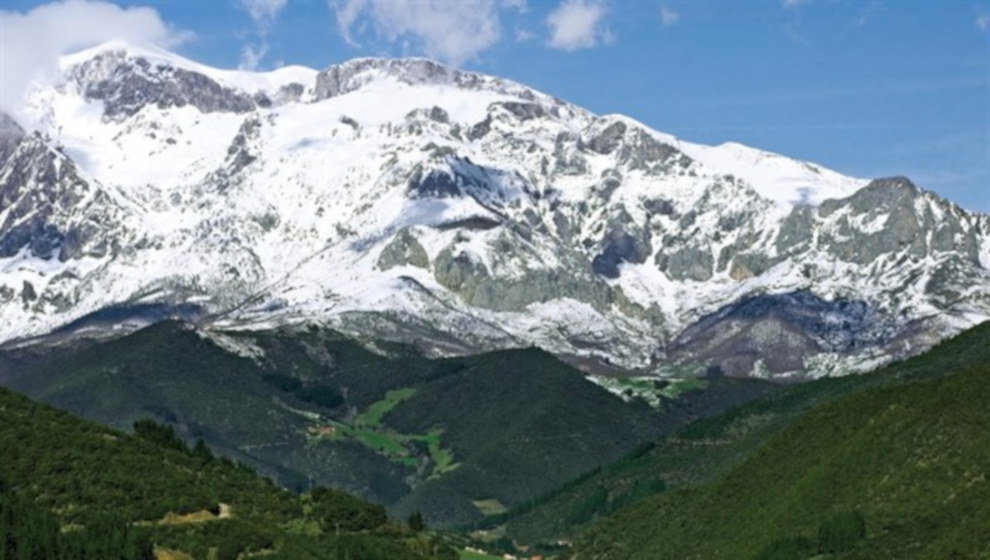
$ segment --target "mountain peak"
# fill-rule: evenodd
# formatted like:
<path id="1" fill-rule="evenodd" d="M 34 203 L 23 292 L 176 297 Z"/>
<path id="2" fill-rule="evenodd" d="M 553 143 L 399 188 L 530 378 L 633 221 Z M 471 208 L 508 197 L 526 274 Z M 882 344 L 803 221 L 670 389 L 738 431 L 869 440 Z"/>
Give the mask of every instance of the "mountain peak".
<path id="1" fill-rule="evenodd" d="M 88 82 L 107 78 L 109 74 L 123 66 L 137 67 L 146 72 L 159 72 L 167 69 L 187 72 L 207 77 L 223 87 L 249 94 L 262 93 L 271 96 L 291 84 L 298 84 L 306 88 L 312 88 L 318 72 L 313 69 L 297 65 L 290 65 L 269 71 L 257 71 L 222 69 L 206 65 L 153 45 L 140 45 L 117 39 L 61 57 L 59 65 L 63 73 Z"/>
<path id="2" fill-rule="evenodd" d="M 704 346 L 716 337 L 694 337 L 683 352 L 670 345 L 688 326 L 747 297 L 807 292 L 818 299 L 781 297 L 767 302 L 795 307 L 792 313 L 715 321 L 741 348 L 756 343 L 753 359 L 724 370 L 784 376 L 838 372 L 902 353 L 904 345 L 924 343 L 990 314 L 985 264 L 990 261 L 985 219 L 911 195 L 898 180 L 869 184 L 814 164 L 733 143 L 710 147 L 679 140 L 622 115 L 597 115 L 514 82 L 421 59 L 358 58 L 325 68 L 247 72 L 214 69 L 157 49 L 112 42 L 65 58 L 63 82 L 39 91 L 31 106 L 46 116 L 44 132 L 66 157 L 11 159 L 0 172 L 19 214 L 9 213 L 8 256 L 26 248 L 37 259 L 0 273 L 0 310 L 8 320 L 0 328 L 0 339 L 43 331 L 103 308 L 142 300 L 202 304 L 227 325 L 275 324 L 300 320 L 330 323 L 349 333 L 407 341 L 419 339 L 461 352 L 532 344 L 556 354 L 627 368 L 660 368 L 665 359 L 701 369 L 724 360 L 724 349 Z M 799 318 L 835 306 L 841 320 L 847 299 L 858 314 L 849 325 L 869 334 L 861 348 L 826 343 L 834 333 Z M 782 327 L 801 334 L 797 350 L 761 345 L 762 333 Z M 74 195 L 85 188 L 68 173 L 72 161 L 90 186 L 88 211 Z M 37 299 L 17 296 L 28 279 Z M 783 353 L 793 358 L 783 362 L 756 359 Z"/>
<path id="3" fill-rule="evenodd" d="M 341 95 L 380 83 L 396 83 L 408 86 L 444 86 L 477 91 L 486 91 L 511 96 L 530 101 L 543 101 L 549 104 L 563 105 L 562 101 L 554 99 L 515 82 L 476 72 L 461 70 L 430 59 L 422 58 L 374 58 L 367 57 L 353 59 L 331 66 L 320 72 L 316 79 L 315 99 L 319 100 Z"/>

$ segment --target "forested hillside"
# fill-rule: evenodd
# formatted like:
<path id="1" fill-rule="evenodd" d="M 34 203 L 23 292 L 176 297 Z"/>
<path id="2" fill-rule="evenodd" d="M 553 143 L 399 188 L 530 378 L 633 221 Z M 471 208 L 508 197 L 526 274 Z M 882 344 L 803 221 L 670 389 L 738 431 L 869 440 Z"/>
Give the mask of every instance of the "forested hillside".
<path id="1" fill-rule="evenodd" d="M 264 554 L 265 558 L 304 559 L 366 558 L 383 560 L 457 557 L 432 534 L 403 522 L 389 520 L 383 508 L 335 490 L 317 489 L 300 496 L 283 490 L 244 467 L 214 456 L 202 442 L 189 448 L 177 438 L 171 428 L 148 421 L 137 422 L 134 435 L 113 431 L 0 389 L 0 449 L 5 450 L 0 466 L 0 559 L 144 559 L 157 552 L 159 557 L 232 559 Z"/>
<path id="2" fill-rule="evenodd" d="M 538 349 L 516 349 L 460 358 L 427 359 L 410 347 L 356 340 L 324 328 L 289 328 L 253 333 L 207 331 L 185 323 L 163 322 L 113 340 L 0 352 L 0 378 L 5 367 L 9 376 L 3 383 L 27 396 L 120 430 L 146 417 L 172 426 L 187 443 L 202 437 L 217 453 L 247 464 L 291 490 L 306 491 L 314 484 L 343 488 L 386 507 L 401 519 L 419 510 L 431 525 L 451 525 L 480 519 L 490 503 L 495 509 L 517 506 L 595 467 L 604 465 L 697 419 L 777 389 L 772 383 L 756 380 L 717 379 L 665 399 L 662 407 L 654 408 L 637 398 L 626 402 L 586 379 L 583 373 Z"/>
<path id="3" fill-rule="evenodd" d="M 800 560 L 826 554 L 828 558 L 896 559 L 911 558 L 990 558 L 990 533 L 986 529 L 990 513 L 990 489 L 986 481 L 990 458 L 990 328 L 984 325 L 943 344 L 927 354 L 863 378 L 851 393 L 816 407 L 786 427 L 736 467 L 706 484 L 649 498 L 596 524 L 576 543 L 573 558 L 660 559 L 666 558 Z M 774 408 L 753 403 L 714 422 L 703 422 L 685 431 L 699 442 L 714 441 L 740 428 L 739 420 L 759 418 L 759 412 L 772 413 Z"/>

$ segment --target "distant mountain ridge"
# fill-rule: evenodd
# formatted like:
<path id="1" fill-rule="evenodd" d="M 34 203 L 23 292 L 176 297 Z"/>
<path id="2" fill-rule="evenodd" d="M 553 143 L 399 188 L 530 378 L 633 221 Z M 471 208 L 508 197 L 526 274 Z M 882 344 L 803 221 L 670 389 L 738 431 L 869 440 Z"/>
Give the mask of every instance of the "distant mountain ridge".
<path id="1" fill-rule="evenodd" d="M 868 181 L 846 177 L 816 165 L 730 143 L 714 147 L 686 143 L 619 115 L 599 116 L 511 81 L 450 68 L 424 59 L 357 59 L 319 71 L 294 66 L 266 73 L 217 70 L 159 50 L 113 42 L 63 58 L 58 80 L 30 92 L 26 106 L 38 131 L 26 132 L 6 117 L 0 128 L 0 342 L 44 334 L 101 310 L 145 305 L 195 307 L 204 327 L 259 329 L 281 324 L 318 323 L 357 335 L 416 344 L 430 354 L 460 354 L 536 345 L 592 372 L 631 371 L 796 378 L 863 370 L 915 351 L 990 317 L 990 222 L 898 177 Z"/>

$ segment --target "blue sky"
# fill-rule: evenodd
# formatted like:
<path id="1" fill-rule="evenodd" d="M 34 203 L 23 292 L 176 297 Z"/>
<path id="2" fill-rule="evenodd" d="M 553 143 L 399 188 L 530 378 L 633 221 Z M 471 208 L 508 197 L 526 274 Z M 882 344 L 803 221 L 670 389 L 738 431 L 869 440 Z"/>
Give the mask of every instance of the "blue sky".
<path id="1" fill-rule="evenodd" d="M 222 67 L 252 66 L 267 69 L 286 62 L 319 68 L 354 57 L 420 55 L 446 60 L 462 67 L 511 78 L 601 113 L 625 113 L 661 131 L 692 141 L 715 144 L 734 141 L 827 165 L 846 174 L 867 177 L 903 174 L 970 209 L 990 212 L 990 0 L 225 0 L 127 1 L 117 3 L 122 7 L 151 6 L 176 40 L 175 50 L 196 60 Z M 24 0 L 3 0 L 0 10 L 26 13 L 44 3 Z"/>

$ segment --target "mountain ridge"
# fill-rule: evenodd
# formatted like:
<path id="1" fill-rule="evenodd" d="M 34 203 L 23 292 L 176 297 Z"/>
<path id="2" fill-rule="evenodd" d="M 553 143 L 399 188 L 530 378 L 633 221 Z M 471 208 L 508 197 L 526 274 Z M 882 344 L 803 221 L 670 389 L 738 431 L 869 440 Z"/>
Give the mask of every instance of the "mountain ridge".
<path id="1" fill-rule="evenodd" d="M 113 43 L 64 58 L 62 81 L 34 90 L 27 104 L 43 131 L 37 134 L 79 169 L 79 179 L 108 198 L 96 211 L 102 225 L 88 253 L 73 251 L 70 223 L 87 222 L 74 204 L 41 211 L 26 203 L 38 230 L 56 229 L 50 253 L 17 251 L 0 264 L 3 314 L 12 318 L 0 339 L 39 335 L 104 308 L 141 303 L 198 304 L 219 328 L 251 328 L 314 321 L 346 332 L 416 344 L 439 355 L 535 345 L 594 371 L 685 372 L 796 378 L 862 370 L 923 348 L 990 315 L 990 222 L 900 178 L 863 182 L 811 164 L 730 143 L 710 148 L 677 140 L 621 115 L 598 116 L 510 81 L 446 67 L 424 59 L 358 59 L 318 71 L 299 68 L 260 74 L 218 70 Z M 748 298 L 812 293 L 827 310 L 854 300 L 867 309 L 858 328 L 869 345 L 833 349 L 794 317 L 808 311 L 716 321 L 716 344 L 686 344 L 684 334 Z M 16 154 L 0 161 L 3 196 L 23 191 L 28 182 L 8 171 L 24 163 Z M 797 352 L 789 363 L 768 363 L 766 357 L 783 348 Z"/>

